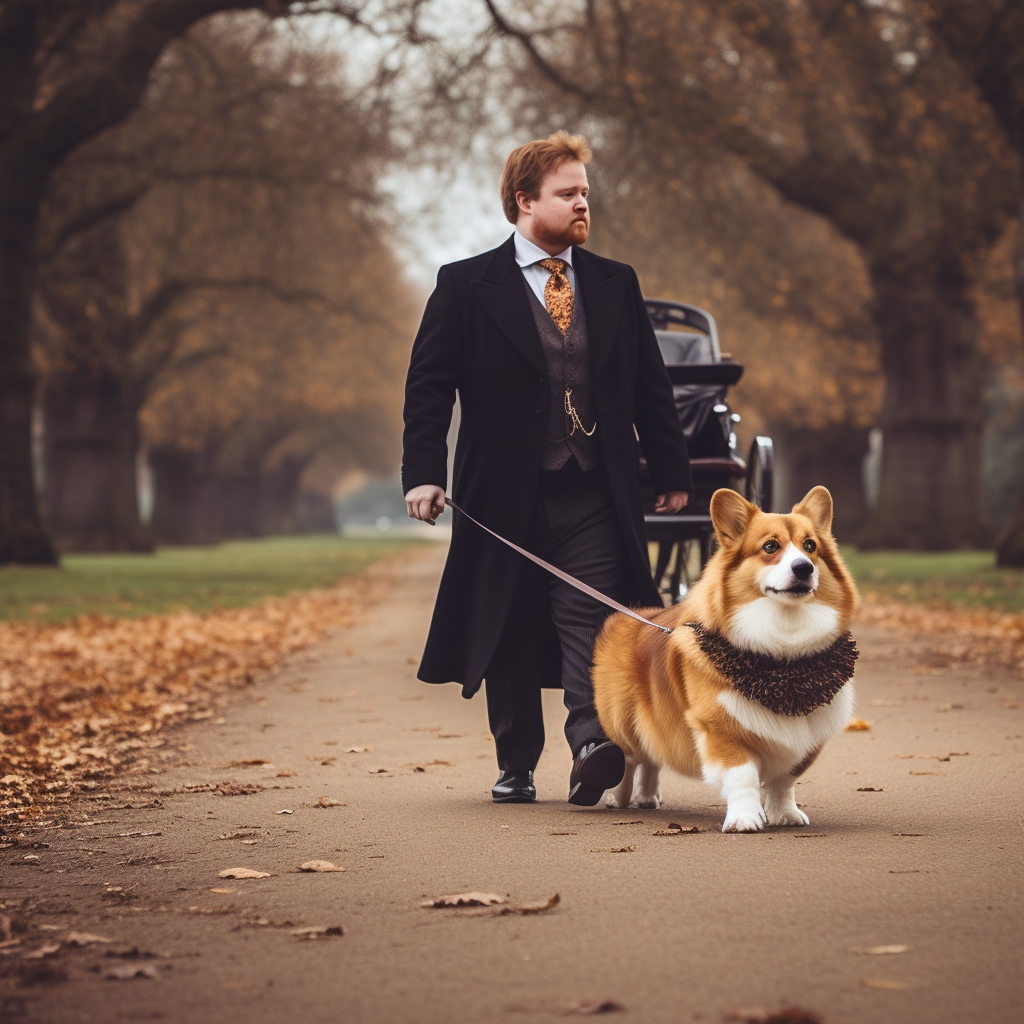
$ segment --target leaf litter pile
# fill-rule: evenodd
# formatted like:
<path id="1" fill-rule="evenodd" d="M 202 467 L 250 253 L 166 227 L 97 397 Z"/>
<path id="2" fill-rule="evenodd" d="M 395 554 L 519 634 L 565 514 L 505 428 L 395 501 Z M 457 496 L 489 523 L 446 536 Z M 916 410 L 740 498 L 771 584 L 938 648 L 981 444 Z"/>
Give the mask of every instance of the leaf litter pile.
<path id="1" fill-rule="evenodd" d="M 256 674 L 271 669 L 281 658 L 315 642 L 331 630 L 353 625 L 356 607 L 365 607 L 377 586 L 365 579 L 356 579 L 335 590 L 310 591 L 267 600 L 259 606 L 200 614 L 186 612 L 133 619 L 81 616 L 72 622 L 54 625 L 16 621 L 0 622 L 0 824 L 27 817 L 70 796 L 99 788 L 99 781 L 119 770 L 147 771 L 150 763 L 146 755 L 165 744 L 160 731 L 181 722 L 211 718 L 232 693 L 252 683 Z"/>
<path id="2" fill-rule="evenodd" d="M 1024 671 L 1024 615 L 998 612 L 984 609 L 939 609 L 917 604 L 877 603 L 867 600 L 857 613 L 860 621 L 928 635 L 932 647 L 952 662 L 975 662 L 1000 665 Z"/>

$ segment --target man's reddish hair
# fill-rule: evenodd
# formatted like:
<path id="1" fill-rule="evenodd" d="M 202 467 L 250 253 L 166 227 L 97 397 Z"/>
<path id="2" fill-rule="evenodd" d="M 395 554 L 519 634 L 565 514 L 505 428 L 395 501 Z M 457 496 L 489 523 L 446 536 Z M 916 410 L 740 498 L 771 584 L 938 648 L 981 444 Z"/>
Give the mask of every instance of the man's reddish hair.
<path id="1" fill-rule="evenodd" d="M 516 224 L 519 212 L 516 197 L 517 192 L 524 192 L 530 200 L 538 198 L 543 180 L 565 160 L 576 160 L 586 164 L 593 154 L 583 135 L 572 135 L 563 129 L 543 140 L 535 140 L 517 148 L 508 155 L 501 179 L 500 188 L 504 213 L 509 222 Z"/>

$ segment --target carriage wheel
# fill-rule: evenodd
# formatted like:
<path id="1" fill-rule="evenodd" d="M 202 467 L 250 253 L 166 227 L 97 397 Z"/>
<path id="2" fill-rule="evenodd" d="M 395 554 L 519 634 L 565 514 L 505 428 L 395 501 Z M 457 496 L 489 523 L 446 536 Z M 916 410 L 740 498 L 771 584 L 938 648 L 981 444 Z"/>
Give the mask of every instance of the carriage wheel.
<path id="1" fill-rule="evenodd" d="M 690 589 L 700 577 L 707 561 L 707 534 L 700 537 L 677 541 L 675 545 L 675 561 L 671 575 L 669 590 L 672 605 L 677 604 L 684 600 Z M 696 555 L 696 564 L 693 563 Z"/>
<path id="2" fill-rule="evenodd" d="M 770 438 L 758 435 L 752 443 L 747 464 L 746 491 L 746 499 L 765 511 L 771 511 L 773 495 L 773 444 Z"/>

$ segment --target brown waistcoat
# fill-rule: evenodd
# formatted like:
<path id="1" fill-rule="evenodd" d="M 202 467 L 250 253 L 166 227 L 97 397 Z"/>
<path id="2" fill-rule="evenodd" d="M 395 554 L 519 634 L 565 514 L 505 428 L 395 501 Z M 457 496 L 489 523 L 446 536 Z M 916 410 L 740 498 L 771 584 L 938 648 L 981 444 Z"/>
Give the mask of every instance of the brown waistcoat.
<path id="1" fill-rule="evenodd" d="M 600 452 L 596 435 L 589 437 L 578 427 L 573 432 L 573 423 L 565 410 L 565 392 L 571 388 L 571 400 L 586 430 L 591 430 L 595 422 L 589 375 L 586 320 L 582 301 L 574 301 L 572 321 L 564 337 L 544 306 L 523 279 L 539 334 L 548 370 L 549 390 L 548 413 L 541 467 L 545 472 L 561 469 L 574 455 L 582 470 L 589 471 L 600 465 Z"/>

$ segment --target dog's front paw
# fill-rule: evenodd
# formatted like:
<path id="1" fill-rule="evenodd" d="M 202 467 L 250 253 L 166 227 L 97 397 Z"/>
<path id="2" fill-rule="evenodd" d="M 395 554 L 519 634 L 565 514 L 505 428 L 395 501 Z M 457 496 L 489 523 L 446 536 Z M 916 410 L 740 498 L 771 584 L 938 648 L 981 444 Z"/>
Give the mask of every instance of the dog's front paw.
<path id="1" fill-rule="evenodd" d="M 763 830 L 767 819 L 763 808 L 757 806 L 757 809 L 730 811 L 727 815 L 722 827 L 723 833 L 757 832 Z"/>
<path id="2" fill-rule="evenodd" d="M 793 806 L 788 808 L 782 808 L 768 813 L 768 824 L 775 826 L 804 826 L 810 824 L 810 819 L 804 812 L 797 807 Z"/>
<path id="3" fill-rule="evenodd" d="M 606 791 L 604 798 L 605 806 L 609 808 L 616 808 L 620 809 L 628 806 L 628 798 L 622 799 L 617 788 Z"/>

